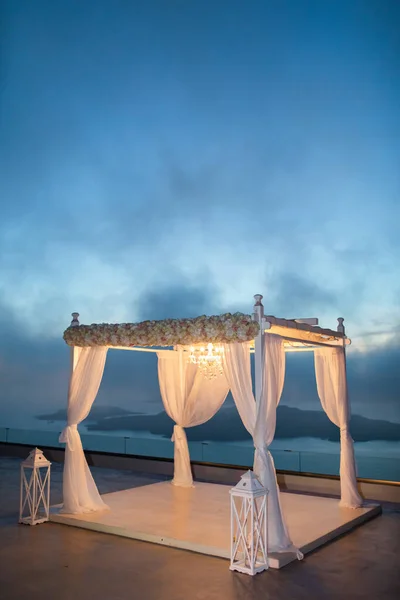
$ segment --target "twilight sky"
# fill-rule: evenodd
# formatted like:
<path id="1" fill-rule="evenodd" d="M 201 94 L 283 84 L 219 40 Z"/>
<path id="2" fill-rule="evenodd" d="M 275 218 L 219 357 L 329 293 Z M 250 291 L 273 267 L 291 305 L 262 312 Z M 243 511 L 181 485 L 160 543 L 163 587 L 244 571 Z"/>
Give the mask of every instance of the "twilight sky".
<path id="1" fill-rule="evenodd" d="M 22 381 L 32 389 L 33 375 L 22 371 L 21 361 L 43 353 L 42 368 L 55 377 L 63 359 L 53 366 L 55 344 L 64 358 L 61 336 L 73 310 L 80 311 L 82 323 L 130 321 L 240 310 L 251 313 L 253 293 L 263 293 L 266 313 L 286 317 L 319 316 L 321 325 L 336 327 L 336 317 L 343 316 L 355 351 L 379 355 L 399 348 L 400 314 L 399 239 L 400 205 L 400 4 L 395 0 L 239 0 L 35 0 L 5 0 L 1 1 L 0 245 L 0 372 L 7 373 L 3 397 L 23 398 Z"/>

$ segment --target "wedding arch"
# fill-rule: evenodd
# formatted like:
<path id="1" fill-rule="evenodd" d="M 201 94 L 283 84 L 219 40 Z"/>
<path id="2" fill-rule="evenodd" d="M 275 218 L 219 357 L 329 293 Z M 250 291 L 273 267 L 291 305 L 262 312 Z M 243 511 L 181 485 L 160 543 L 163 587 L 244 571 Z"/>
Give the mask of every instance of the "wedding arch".
<path id="1" fill-rule="evenodd" d="M 66 445 L 63 485 L 63 513 L 81 513 L 106 509 L 87 464 L 77 426 L 88 416 L 101 382 L 108 350 L 116 349 L 157 352 L 160 391 L 165 410 L 175 423 L 173 430 L 174 454 L 174 475 L 172 485 L 193 486 L 189 452 L 185 428 L 205 423 L 217 413 L 230 390 L 243 423 L 254 442 L 254 471 L 269 492 L 268 511 L 269 526 L 268 539 L 270 553 L 294 550 L 282 512 L 274 463 L 269 447 L 274 438 L 276 423 L 276 410 L 282 394 L 285 372 L 285 352 L 313 350 L 315 358 L 315 370 L 318 393 L 323 408 L 331 421 L 340 428 L 341 456 L 340 461 L 341 505 L 356 508 L 363 504 L 357 489 L 356 470 L 353 443 L 349 430 L 350 411 L 346 375 L 346 347 L 349 343 L 341 317 L 336 331 L 319 327 L 317 319 L 282 319 L 264 315 L 262 295 L 255 295 L 254 313 L 248 316 L 240 313 L 190 319 L 170 319 L 137 323 L 81 325 L 75 312 L 71 324 L 64 333 L 64 339 L 71 348 L 71 373 L 68 397 L 67 425 L 59 437 Z M 250 354 L 254 353 L 255 370 L 254 395 Z"/>

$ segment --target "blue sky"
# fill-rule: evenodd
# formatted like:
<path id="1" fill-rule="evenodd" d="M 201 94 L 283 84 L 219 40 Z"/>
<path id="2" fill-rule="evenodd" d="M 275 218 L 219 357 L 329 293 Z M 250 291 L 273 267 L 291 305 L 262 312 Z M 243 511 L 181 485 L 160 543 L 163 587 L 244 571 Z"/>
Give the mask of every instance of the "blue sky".
<path id="1" fill-rule="evenodd" d="M 394 0 L 326 0 L 216 1 L 184 0 L 113 1 L 3 0 L 2 5 L 0 192 L 0 301 L 4 345 L 16 327 L 21 340 L 51 345 L 60 339 L 74 309 L 81 313 L 81 322 L 125 321 L 241 310 L 251 313 L 253 293 L 263 293 L 266 313 L 284 317 L 319 316 L 321 325 L 336 327 L 336 317 L 343 316 L 355 351 L 379 353 L 399 347 L 400 305 L 399 301 L 400 83 L 399 4 Z M 19 359 L 3 350 L 1 366 Z"/>

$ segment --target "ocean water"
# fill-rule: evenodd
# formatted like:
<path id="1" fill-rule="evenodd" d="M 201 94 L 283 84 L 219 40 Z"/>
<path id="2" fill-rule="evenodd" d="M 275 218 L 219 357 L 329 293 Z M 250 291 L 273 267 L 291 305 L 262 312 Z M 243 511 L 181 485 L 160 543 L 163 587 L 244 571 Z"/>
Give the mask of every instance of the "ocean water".
<path id="1" fill-rule="evenodd" d="M 339 475 L 340 455 L 340 443 L 314 438 L 275 439 L 271 445 L 271 450 L 277 470 L 333 475 Z M 138 432 L 127 431 L 111 432 L 88 432 L 85 426 L 81 424 L 80 429 L 84 450 L 122 454 L 168 458 L 172 459 L 174 454 L 174 445 L 170 438 L 152 434 L 144 431 Z M 400 442 L 371 441 L 355 443 L 355 451 L 358 477 L 377 480 L 400 481 Z M 252 441 L 243 441 L 219 442 L 205 440 L 201 442 L 189 442 L 191 460 L 212 463 L 252 467 L 254 451 Z M 46 424 L 39 423 L 40 428 L 33 428 L 0 428 L 0 441 L 37 446 L 62 447 L 58 440 L 61 428 L 52 423 Z"/>
<path id="2" fill-rule="evenodd" d="M 271 449 L 277 469 L 294 471 L 335 475 L 339 474 L 340 454 L 340 443 L 311 437 L 299 437 L 297 438 L 275 439 L 271 445 Z M 125 454 L 173 458 L 174 446 L 169 436 L 156 435 L 146 431 L 89 431 L 83 422 L 79 427 L 84 448 L 88 450 Z M 374 479 L 400 481 L 400 441 L 374 441 L 354 443 L 359 477 Z M 65 424 L 58 421 L 42 421 L 31 415 L 14 413 L 10 427 L 5 427 L 0 422 L 0 440 L 37 446 L 61 446 L 58 441 L 59 434 Z M 252 466 L 254 449 L 251 440 L 232 440 L 227 442 L 205 440 L 196 442 L 189 442 L 191 460 L 231 465 Z"/>
<path id="3" fill-rule="evenodd" d="M 276 439 L 272 442 L 271 449 L 283 451 L 317 452 L 331 454 L 340 454 L 340 443 L 318 438 L 304 437 L 297 438 L 288 438 Z M 356 455 L 364 455 L 400 458 L 400 441 L 373 440 L 365 442 L 355 442 Z M 19 429 L 27 431 L 47 432 L 60 433 L 65 424 L 58 421 L 46 421 L 38 420 L 34 415 L 15 415 L 9 425 L 10 429 Z M 83 422 L 79 427 L 80 432 L 89 436 L 105 438 L 126 438 L 163 440 L 168 441 L 168 437 L 151 433 L 147 431 L 120 430 L 116 431 L 89 431 Z M 213 444 L 222 444 L 246 447 L 252 447 L 252 440 L 232 440 L 228 442 L 212 442 L 205 439 L 202 443 Z M 4 423 L 0 423 L 0 428 L 8 426 Z"/>

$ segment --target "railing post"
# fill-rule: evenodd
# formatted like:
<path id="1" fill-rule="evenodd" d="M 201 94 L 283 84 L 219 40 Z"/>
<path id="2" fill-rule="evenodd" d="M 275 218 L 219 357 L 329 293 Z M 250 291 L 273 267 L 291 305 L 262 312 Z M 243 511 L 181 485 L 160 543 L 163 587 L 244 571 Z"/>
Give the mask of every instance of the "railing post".
<path id="1" fill-rule="evenodd" d="M 201 449 L 202 447 L 201 458 L 202 462 L 204 462 L 204 446 L 208 445 L 207 444 L 207 442 L 202 441 L 201 444 L 202 444 Z"/>

